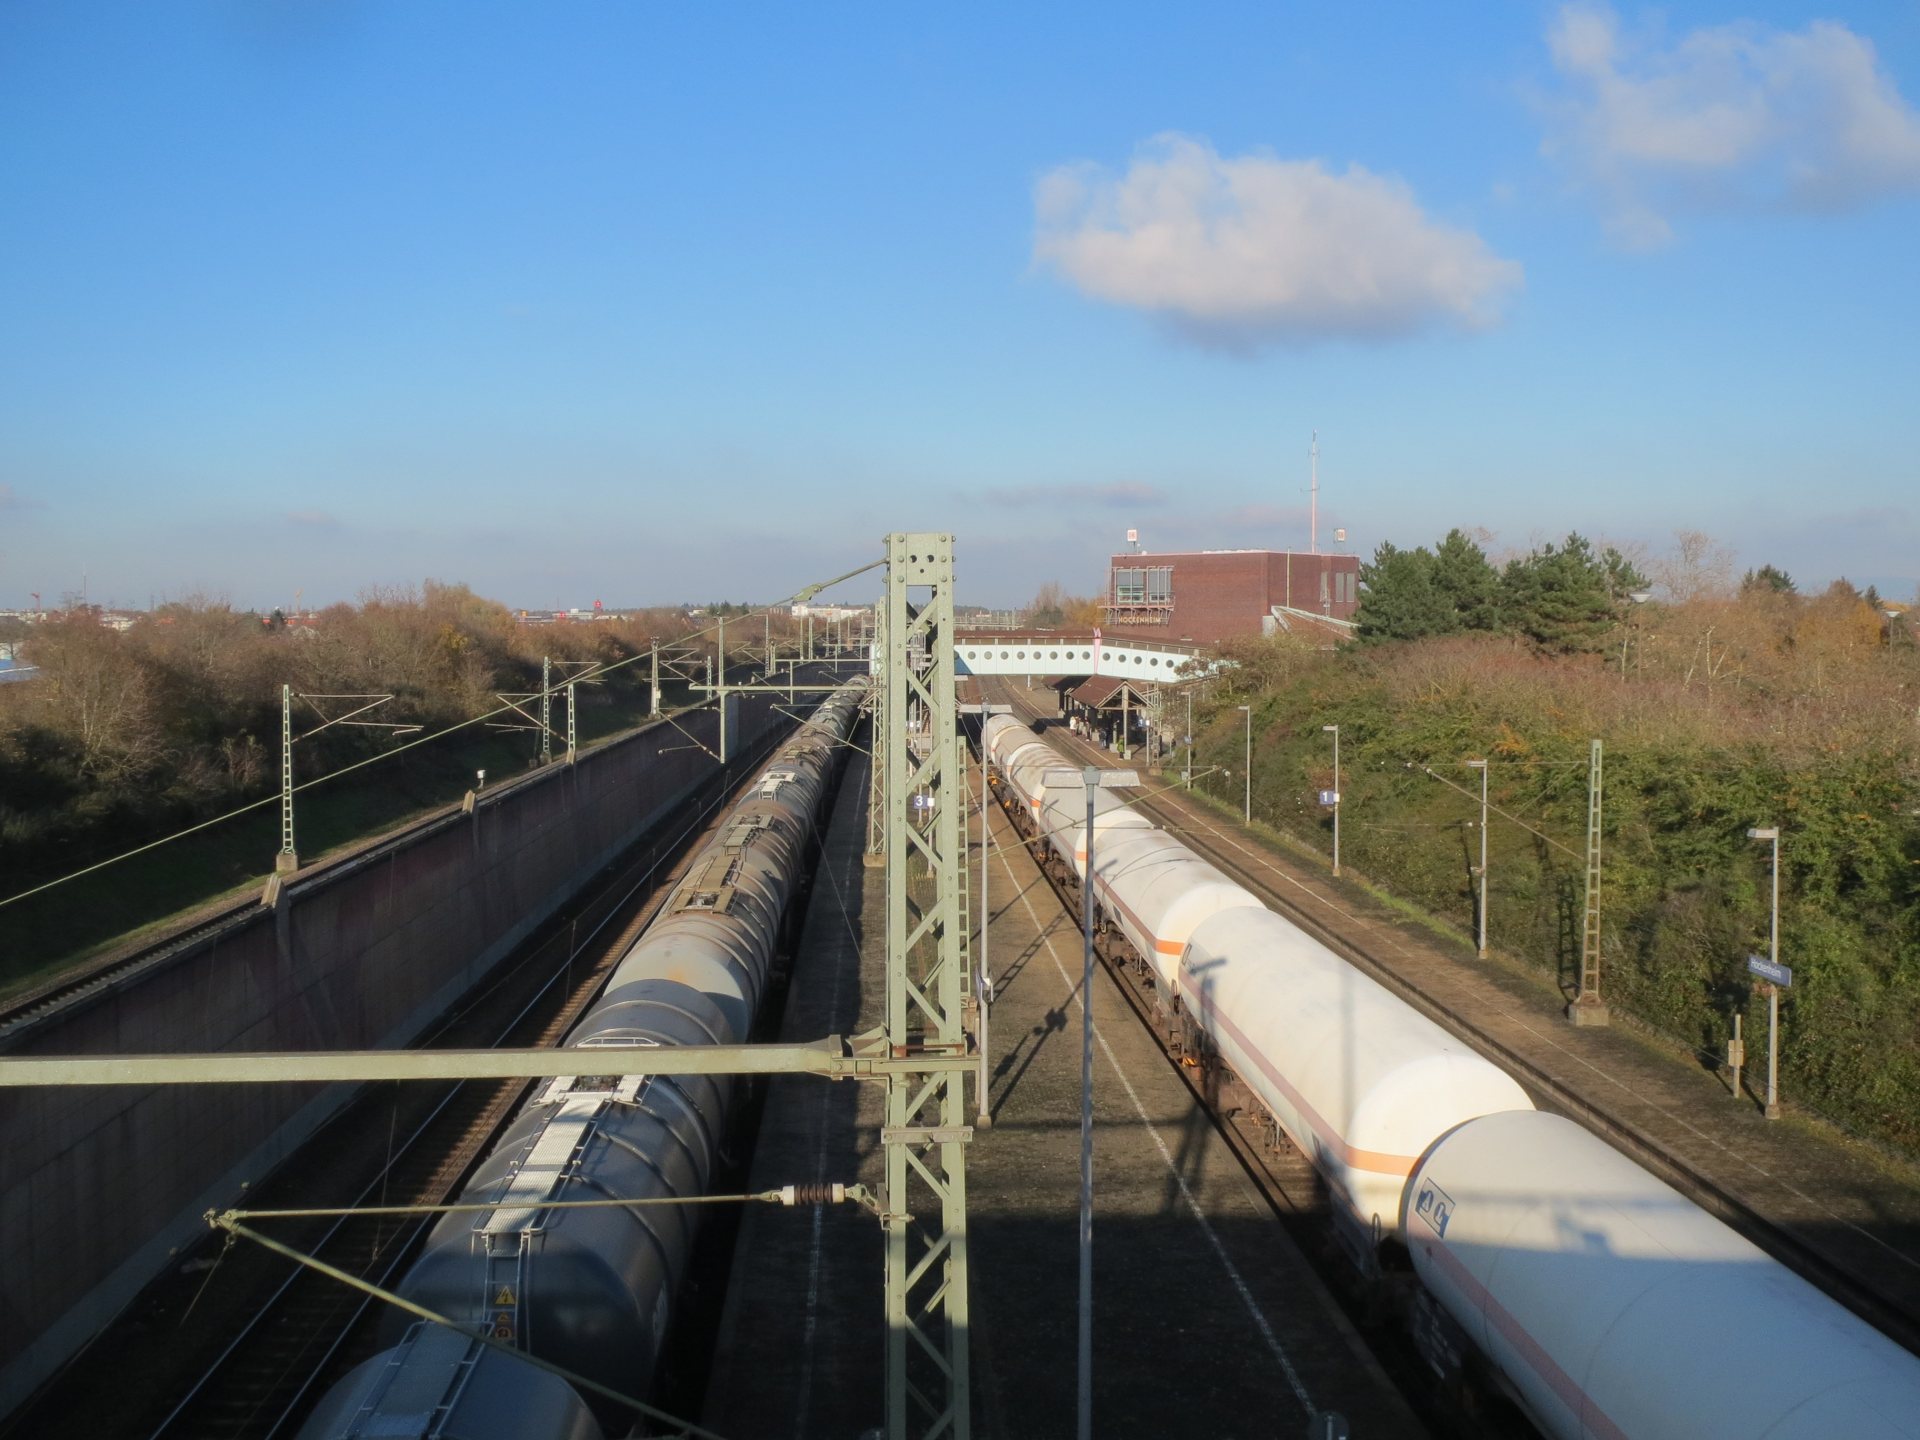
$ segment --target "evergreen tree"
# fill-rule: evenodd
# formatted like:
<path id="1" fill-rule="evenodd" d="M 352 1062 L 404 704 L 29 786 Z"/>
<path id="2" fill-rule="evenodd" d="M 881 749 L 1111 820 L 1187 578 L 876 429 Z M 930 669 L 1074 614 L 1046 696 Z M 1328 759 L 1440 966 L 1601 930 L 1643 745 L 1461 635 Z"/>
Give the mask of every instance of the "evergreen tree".
<path id="1" fill-rule="evenodd" d="M 1651 582 L 1633 563 L 1615 547 L 1609 546 L 1602 552 L 1601 563 L 1607 578 L 1608 593 L 1617 615 L 1623 615 L 1631 604 L 1633 593 L 1648 591 Z"/>
<path id="2" fill-rule="evenodd" d="M 1458 630 L 1491 631 L 1500 627 L 1500 577 L 1478 544 L 1456 527 L 1435 547 L 1430 581 L 1442 613 L 1439 620 L 1441 634 Z"/>
<path id="3" fill-rule="evenodd" d="M 1588 540 L 1572 532 L 1561 545 L 1548 544 L 1509 564 L 1502 578 L 1502 602 L 1507 624 L 1545 649 L 1568 652 L 1596 649 L 1616 620 L 1608 562 L 1595 555 Z"/>
<path id="4" fill-rule="evenodd" d="M 1364 642 L 1413 639 L 1455 628 L 1443 623 L 1444 606 L 1434 586 L 1434 556 L 1423 547 L 1405 552 L 1385 541 L 1376 550 L 1373 561 L 1360 567 L 1361 596 L 1356 616 L 1359 638 Z"/>
<path id="5" fill-rule="evenodd" d="M 1743 594 L 1758 592 L 1788 594 L 1796 593 L 1796 586 L 1787 573 L 1771 564 L 1763 564 L 1758 570 L 1748 569 L 1742 580 L 1740 588 Z"/>

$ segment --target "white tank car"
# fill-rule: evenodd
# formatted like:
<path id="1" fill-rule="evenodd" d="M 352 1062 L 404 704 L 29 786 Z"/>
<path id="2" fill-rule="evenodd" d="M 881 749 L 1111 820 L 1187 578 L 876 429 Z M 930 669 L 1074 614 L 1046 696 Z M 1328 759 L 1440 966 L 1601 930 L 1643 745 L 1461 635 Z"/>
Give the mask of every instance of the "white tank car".
<path id="1" fill-rule="evenodd" d="M 1005 714 L 994 714 L 987 717 L 983 729 L 984 742 L 989 759 L 1004 771 L 1007 760 L 1013 750 L 1036 739 L 1035 732 L 1025 723 Z"/>
<path id="2" fill-rule="evenodd" d="M 1539 1112 L 1478 1118 L 1445 1135 L 1418 1166 L 1407 1187 L 1406 1239 L 1421 1281 L 1505 1375 L 1532 1416 L 1551 1437 L 1644 1440 L 1861 1440 L 1920 1436 L 1920 1361 L 1573 1121 Z"/>
<path id="3" fill-rule="evenodd" d="M 1068 764 L 1046 743 L 1030 738 L 1025 743 L 1009 747 L 1005 761 L 1000 764 L 1002 772 L 1025 803 L 1028 820 L 1037 829 L 1041 826 L 1040 814 L 1046 799 L 1046 788 L 1043 777 L 1047 769 Z"/>
<path id="4" fill-rule="evenodd" d="M 1177 963 L 1197 925 L 1214 915 L 1229 909 L 1262 908 L 1260 901 L 1174 838 L 1161 830 L 1127 830 L 1097 840 L 1094 865 L 1098 904 L 1152 970 L 1163 995 L 1172 996 Z"/>
<path id="5" fill-rule="evenodd" d="M 1464 1121 L 1498 1111 L 1534 1108 L 1517 1082 L 1290 923 L 1265 909 L 1235 908 L 1216 914 L 1197 925 L 1177 971 L 1178 992 L 1186 1008 L 1239 1076 L 1261 1099 L 1293 1140 L 1316 1164 L 1352 1218 L 1371 1233 L 1391 1234 L 1400 1224 L 1401 1194 L 1408 1177 L 1433 1140 Z"/>
<path id="6" fill-rule="evenodd" d="M 1084 879 L 1086 856 L 1087 799 L 1084 785 L 1077 782 L 1069 786 L 1048 786 L 1040 814 L 1041 825 L 1056 854 L 1074 875 Z M 1098 788 L 1094 793 L 1094 843 L 1097 850 L 1120 834 L 1153 830 L 1152 821 L 1129 805 L 1118 791 Z M 1071 765 L 1049 749 L 1055 767 Z"/>

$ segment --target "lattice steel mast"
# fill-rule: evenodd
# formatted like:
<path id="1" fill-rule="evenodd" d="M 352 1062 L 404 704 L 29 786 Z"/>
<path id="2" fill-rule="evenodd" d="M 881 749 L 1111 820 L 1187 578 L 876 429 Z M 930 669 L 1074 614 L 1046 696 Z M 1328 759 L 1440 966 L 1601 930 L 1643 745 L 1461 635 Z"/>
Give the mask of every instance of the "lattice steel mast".
<path id="1" fill-rule="evenodd" d="M 915 532 L 888 536 L 888 577 L 879 638 L 884 641 L 877 672 L 883 686 L 875 731 L 876 770 L 885 770 L 883 795 L 887 932 L 886 1040 L 892 1055 L 965 1056 L 964 1003 L 970 989 L 962 940 L 969 920 L 963 901 L 964 833 L 968 788 L 960 750 L 954 690 L 953 537 Z M 886 1433 L 890 1440 L 970 1437 L 969 1299 L 965 1170 L 966 1145 L 971 1138 L 962 1072 L 889 1077 L 885 1117 Z M 908 732 L 909 714 L 917 712 L 925 727 L 918 737 Z M 910 589 L 926 595 L 917 608 L 909 599 Z"/>

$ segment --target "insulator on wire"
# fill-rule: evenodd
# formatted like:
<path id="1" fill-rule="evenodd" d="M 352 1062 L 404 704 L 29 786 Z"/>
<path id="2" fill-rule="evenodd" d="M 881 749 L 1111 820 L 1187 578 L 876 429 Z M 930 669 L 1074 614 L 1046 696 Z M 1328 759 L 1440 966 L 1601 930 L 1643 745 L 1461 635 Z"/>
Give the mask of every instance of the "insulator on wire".
<path id="1" fill-rule="evenodd" d="M 799 1185 L 788 1184 L 779 1191 L 781 1204 L 788 1206 L 844 1203 L 846 1199 L 846 1187 L 844 1183 L 813 1182 Z"/>

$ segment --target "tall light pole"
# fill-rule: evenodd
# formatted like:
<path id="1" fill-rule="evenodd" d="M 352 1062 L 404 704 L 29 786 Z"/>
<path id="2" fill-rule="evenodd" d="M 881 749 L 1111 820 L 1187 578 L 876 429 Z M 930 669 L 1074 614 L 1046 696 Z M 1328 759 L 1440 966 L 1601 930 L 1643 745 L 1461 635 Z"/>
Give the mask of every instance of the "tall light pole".
<path id="1" fill-rule="evenodd" d="M 1769 841 L 1771 846 L 1771 892 L 1769 959 L 1774 975 L 1782 973 L 1779 961 L 1778 915 L 1779 909 L 1779 826 L 1749 828 L 1747 832 L 1748 839 Z M 1778 1095 L 1778 1008 L 1779 985 L 1770 975 L 1768 982 L 1769 1014 L 1768 1075 L 1764 1114 L 1767 1119 L 1777 1119 L 1780 1115 Z"/>
<path id="2" fill-rule="evenodd" d="M 1333 735 L 1333 835 L 1332 874 L 1337 877 L 1341 874 L 1340 857 L 1340 814 L 1341 806 L 1339 754 L 1340 746 L 1339 734 L 1340 728 L 1338 724 L 1324 724 L 1321 729 Z"/>
<path id="3" fill-rule="evenodd" d="M 1191 790 L 1193 747 L 1192 689 L 1186 691 L 1186 706 L 1187 712 L 1184 739 L 1186 752 L 1183 776 L 1185 789 Z"/>
<path id="4" fill-rule="evenodd" d="M 1466 765 L 1480 771 L 1480 859 L 1478 869 L 1478 904 L 1477 953 L 1479 958 L 1488 958 L 1487 888 L 1488 866 L 1488 784 L 1489 762 L 1483 758 L 1465 761 Z"/>
<path id="5" fill-rule="evenodd" d="M 1083 1022 L 1081 1134 L 1082 1138 L 1079 1249 L 1077 1440 L 1091 1440 L 1092 1368 L 1092 1083 L 1093 1023 L 1091 1011 L 1094 957 L 1095 796 L 1100 788 L 1134 788 L 1140 783 L 1132 770 L 1106 770 L 1091 765 L 1078 772 L 1066 767 L 1050 768 L 1043 773 L 1043 783 L 1051 787 L 1081 783 L 1085 786 L 1086 814 L 1083 840 L 1085 856 L 1082 880 L 1083 971 L 1080 994 Z"/>
<path id="6" fill-rule="evenodd" d="M 1246 714 L 1246 735 L 1244 789 L 1244 822 L 1250 826 L 1251 818 L 1251 705 L 1243 705 L 1236 707 Z"/>

